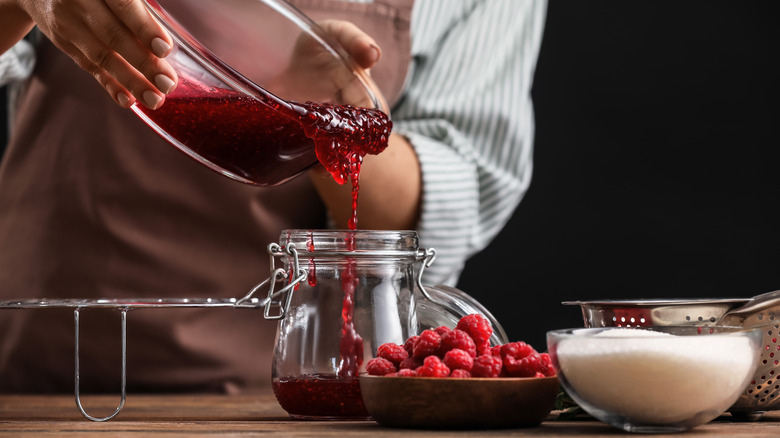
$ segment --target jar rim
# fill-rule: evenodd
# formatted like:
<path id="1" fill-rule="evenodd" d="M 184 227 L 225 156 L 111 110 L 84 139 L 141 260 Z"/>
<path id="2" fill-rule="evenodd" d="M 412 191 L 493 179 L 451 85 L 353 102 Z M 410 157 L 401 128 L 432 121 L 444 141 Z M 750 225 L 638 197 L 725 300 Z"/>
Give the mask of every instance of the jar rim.
<path id="1" fill-rule="evenodd" d="M 403 255 L 416 255 L 419 249 L 419 238 L 417 232 L 413 230 L 333 230 L 311 229 L 289 229 L 281 231 L 280 244 L 283 248 L 293 243 L 299 254 L 306 254 L 325 255 L 329 253 L 341 254 L 348 253 L 352 255 L 364 254 L 396 256 Z"/>

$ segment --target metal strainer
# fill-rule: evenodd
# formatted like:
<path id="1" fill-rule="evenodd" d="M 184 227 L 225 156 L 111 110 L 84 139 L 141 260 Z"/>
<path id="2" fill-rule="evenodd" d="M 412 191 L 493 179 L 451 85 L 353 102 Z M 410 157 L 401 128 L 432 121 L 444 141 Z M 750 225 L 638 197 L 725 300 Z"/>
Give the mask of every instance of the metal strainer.
<path id="1" fill-rule="evenodd" d="M 738 400 L 729 410 L 736 419 L 751 421 L 759 420 L 766 411 L 780 410 L 780 291 L 774 291 L 750 298 L 716 299 L 666 299 L 632 300 L 564 301 L 564 305 L 579 305 L 582 311 L 585 327 L 634 327 L 680 325 L 756 327 L 764 327 L 761 357 L 754 377 Z"/>

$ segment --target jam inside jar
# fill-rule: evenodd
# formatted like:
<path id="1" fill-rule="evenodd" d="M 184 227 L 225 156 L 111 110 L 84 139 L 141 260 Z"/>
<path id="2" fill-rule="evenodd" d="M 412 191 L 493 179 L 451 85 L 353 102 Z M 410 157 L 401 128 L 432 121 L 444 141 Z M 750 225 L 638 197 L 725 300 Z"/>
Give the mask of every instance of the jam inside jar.
<path id="1" fill-rule="evenodd" d="M 266 306 L 266 318 L 280 318 L 272 367 L 273 390 L 280 404 L 292 418 L 320 420 L 337 419 L 369 419 L 361 397 L 358 377 L 365 372 L 365 364 L 374 354 L 378 346 L 387 342 L 401 343 L 419 330 L 415 314 L 415 265 L 426 258 L 427 252 L 419 248 L 417 232 L 411 231 L 354 231 L 286 230 L 282 234 L 278 248 L 287 276 L 284 282 L 289 288 L 268 305 L 277 309 L 272 316 Z"/>
<path id="2" fill-rule="evenodd" d="M 374 357 L 380 345 L 390 342 L 402 345 L 406 339 L 427 329 L 443 326 L 454 327 L 464 315 L 480 313 L 494 326 L 490 345 L 506 344 L 508 339 L 502 327 L 484 306 L 464 292 L 448 286 L 423 286 L 422 273 L 436 258 L 436 250 L 419 248 L 417 231 L 293 230 L 281 232 L 280 242 L 267 246 L 271 259 L 271 278 L 256 286 L 243 298 L 237 302 L 236 306 L 264 307 L 264 318 L 279 320 L 272 366 L 272 384 L 277 400 L 292 418 L 312 420 L 353 420 L 370 418 L 361 397 L 359 376 L 366 373 L 365 364 Z M 253 298 L 253 293 L 268 286 L 266 299 Z M 274 268 L 276 258 L 281 258 L 283 267 Z"/>

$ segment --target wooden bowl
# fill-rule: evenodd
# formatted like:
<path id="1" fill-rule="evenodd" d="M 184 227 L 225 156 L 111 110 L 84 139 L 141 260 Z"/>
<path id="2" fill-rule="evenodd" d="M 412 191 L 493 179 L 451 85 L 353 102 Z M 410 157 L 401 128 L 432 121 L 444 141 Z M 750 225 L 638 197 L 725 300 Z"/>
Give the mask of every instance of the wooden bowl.
<path id="1" fill-rule="evenodd" d="M 379 424 L 390 427 L 444 429 L 477 429 L 527 427 L 539 425 L 550 413 L 560 389 L 557 377 L 533 378 L 448 378 L 392 377 L 364 375 L 360 377 L 360 387 L 364 403 L 369 413 Z"/>

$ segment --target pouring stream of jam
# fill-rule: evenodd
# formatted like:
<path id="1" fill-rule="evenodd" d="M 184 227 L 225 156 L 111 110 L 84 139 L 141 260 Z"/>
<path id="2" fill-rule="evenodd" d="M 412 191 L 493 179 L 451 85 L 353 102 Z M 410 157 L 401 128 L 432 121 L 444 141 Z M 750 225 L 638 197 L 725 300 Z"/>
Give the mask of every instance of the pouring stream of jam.
<path id="1" fill-rule="evenodd" d="M 287 102 L 270 96 L 262 101 L 231 90 L 210 88 L 186 77 L 180 77 L 179 87 L 167 97 L 164 105 L 155 111 L 139 107 L 144 114 L 166 132 L 206 161 L 209 167 L 225 170 L 254 185 L 271 185 L 285 181 L 313 164 L 311 151 L 339 184 L 352 183 L 352 213 L 347 225 L 350 230 L 357 230 L 357 208 L 360 172 L 363 158 L 366 154 L 378 154 L 387 147 L 392 124 L 387 115 L 378 110 L 341 105 Z M 358 372 L 363 360 L 363 341 L 355 329 L 353 320 L 355 292 L 358 279 L 355 272 L 355 259 L 347 259 L 343 268 L 342 287 L 344 294 L 341 316 L 342 322 L 339 347 L 340 359 L 337 376 L 318 375 L 283 377 L 274 383 L 274 391 L 280 403 L 290 414 L 306 417 L 337 417 L 368 418 L 359 390 Z M 315 265 L 311 261 L 308 281 L 313 287 L 316 283 Z M 348 250 L 355 250 L 354 239 L 347 242 Z M 311 241 L 308 250 L 315 250 Z"/>

